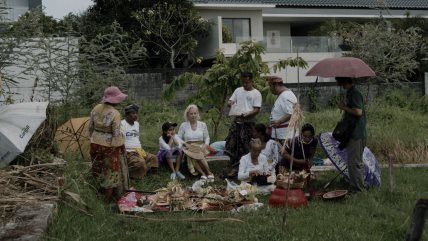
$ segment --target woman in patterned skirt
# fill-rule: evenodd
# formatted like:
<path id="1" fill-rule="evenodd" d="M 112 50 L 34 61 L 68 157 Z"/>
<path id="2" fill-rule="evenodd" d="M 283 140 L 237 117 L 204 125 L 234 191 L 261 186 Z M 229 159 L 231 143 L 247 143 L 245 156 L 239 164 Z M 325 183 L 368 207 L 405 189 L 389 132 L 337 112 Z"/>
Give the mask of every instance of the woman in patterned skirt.
<path id="1" fill-rule="evenodd" d="M 128 96 L 121 92 L 118 87 L 112 86 L 105 89 L 102 103 L 95 106 L 91 112 L 89 128 L 91 141 L 90 152 L 92 163 L 92 175 L 97 178 L 98 183 L 104 191 L 104 200 L 107 204 L 111 201 L 114 189 L 118 188 L 122 182 L 121 164 L 119 159 L 122 152 L 124 152 L 124 139 L 120 129 L 121 121 L 121 116 L 119 111 L 114 108 Z"/>

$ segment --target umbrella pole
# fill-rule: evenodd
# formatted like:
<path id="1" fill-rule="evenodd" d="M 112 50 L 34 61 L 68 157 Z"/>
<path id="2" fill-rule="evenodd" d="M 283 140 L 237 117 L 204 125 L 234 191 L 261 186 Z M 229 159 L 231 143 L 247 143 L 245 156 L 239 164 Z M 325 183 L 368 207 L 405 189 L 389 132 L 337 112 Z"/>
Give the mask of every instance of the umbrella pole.
<path id="1" fill-rule="evenodd" d="M 347 167 L 346 167 L 338 173 L 333 179 L 323 186 L 323 188 L 324 190 L 328 188 L 334 180 L 342 174 L 343 174 L 344 171 L 347 170 Z"/>
<path id="2" fill-rule="evenodd" d="M 294 152 L 295 144 L 294 137 L 296 133 L 296 129 L 294 127 L 293 131 L 291 149 L 292 147 L 291 159 L 289 167 L 289 171 L 290 175 L 288 175 L 287 187 L 285 195 L 285 207 L 282 220 L 282 230 L 285 230 L 287 214 L 288 210 L 288 196 L 290 188 L 290 181 L 291 175 L 294 159 Z M 284 140 L 284 144 L 285 146 L 285 142 Z"/>

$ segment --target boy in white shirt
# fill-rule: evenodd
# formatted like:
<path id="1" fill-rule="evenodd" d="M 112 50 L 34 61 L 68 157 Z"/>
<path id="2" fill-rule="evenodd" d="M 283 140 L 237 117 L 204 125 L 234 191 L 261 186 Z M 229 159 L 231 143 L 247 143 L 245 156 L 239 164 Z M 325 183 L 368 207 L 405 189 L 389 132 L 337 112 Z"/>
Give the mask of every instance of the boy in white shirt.
<path id="1" fill-rule="evenodd" d="M 138 118 L 138 106 L 132 104 L 126 107 L 125 108 L 125 112 L 126 118 L 121 121 L 121 129 L 123 133 L 125 139 L 126 157 L 128 165 L 129 175 L 132 178 L 139 179 L 144 177 L 151 168 L 157 168 L 159 164 L 156 156 L 152 154 L 145 152 L 142 147 L 139 137 L 140 137 L 139 124 L 137 120 Z"/>
<path id="2" fill-rule="evenodd" d="M 232 169 L 227 176 L 233 177 L 237 175 L 240 158 L 249 152 L 249 147 L 255 122 L 255 118 L 259 112 L 262 104 L 262 97 L 260 92 L 253 87 L 253 74 L 248 72 L 243 72 L 241 75 L 241 85 L 243 86 L 236 89 L 229 100 L 228 105 L 232 109 L 231 113 L 235 118 L 229 130 L 229 133 L 226 139 L 226 151 L 230 157 Z"/>

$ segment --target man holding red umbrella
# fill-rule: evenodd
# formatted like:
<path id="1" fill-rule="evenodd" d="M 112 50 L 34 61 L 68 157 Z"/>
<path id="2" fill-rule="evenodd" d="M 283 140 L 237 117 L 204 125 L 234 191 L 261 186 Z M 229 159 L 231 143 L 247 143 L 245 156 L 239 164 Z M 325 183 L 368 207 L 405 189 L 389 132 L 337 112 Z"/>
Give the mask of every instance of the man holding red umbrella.
<path id="1" fill-rule="evenodd" d="M 336 127 L 332 134 L 328 133 L 320 133 L 320 142 L 324 151 L 342 175 L 350 178 L 350 192 L 359 192 L 371 187 L 377 187 L 381 185 L 380 174 L 380 169 L 375 158 L 368 148 L 365 148 L 367 138 L 365 101 L 362 95 L 355 87 L 353 81 L 356 78 L 376 76 L 375 72 L 361 59 L 353 57 L 336 57 L 325 59 L 317 63 L 307 72 L 306 76 L 318 76 L 326 78 L 335 77 L 338 85 L 342 87 L 347 91 L 346 96 L 346 102 L 338 102 L 337 105 L 340 110 L 344 111 L 343 117 Z"/>
<path id="2" fill-rule="evenodd" d="M 348 169 L 350 185 L 350 192 L 360 192 L 365 190 L 364 179 L 364 173 L 363 154 L 367 138 L 367 132 L 366 125 L 367 123 L 365 105 L 363 96 L 355 87 L 353 83 L 353 79 L 349 77 L 336 77 L 337 84 L 346 90 L 346 102 L 340 101 L 337 103 L 337 107 L 344 112 L 342 119 L 344 121 L 352 124 L 352 129 L 350 131 L 350 137 L 348 141 L 341 143 L 342 147 L 346 148 L 348 157 Z"/>

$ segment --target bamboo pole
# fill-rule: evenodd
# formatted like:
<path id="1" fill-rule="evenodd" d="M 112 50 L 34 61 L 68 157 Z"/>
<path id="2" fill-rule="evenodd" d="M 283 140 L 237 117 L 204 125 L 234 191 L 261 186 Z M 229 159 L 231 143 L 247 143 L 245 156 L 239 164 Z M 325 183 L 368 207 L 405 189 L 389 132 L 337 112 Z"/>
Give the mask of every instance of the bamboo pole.
<path id="1" fill-rule="evenodd" d="M 289 167 L 289 171 L 290 175 L 288 175 L 288 180 L 287 187 L 285 195 L 285 207 L 282 222 L 282 230 L 285 230 L 286 225 L 286 221 L 288 209 L 288 196 L 290 188 L 290 183 L 291 173 L 293 169 L 294 156 L 294 152 L 295 144 L 294 137 L 296 133 L 296 128 L 294 128 L 293 131 L 293 135 L 291 147 L 292 148 L 291 159 Z M 285 142 L 284 140 L 284 144 L 285 146 Z"/>

